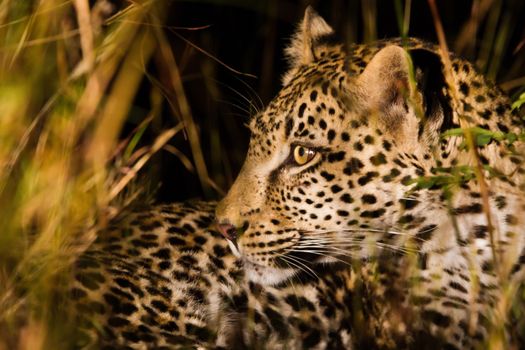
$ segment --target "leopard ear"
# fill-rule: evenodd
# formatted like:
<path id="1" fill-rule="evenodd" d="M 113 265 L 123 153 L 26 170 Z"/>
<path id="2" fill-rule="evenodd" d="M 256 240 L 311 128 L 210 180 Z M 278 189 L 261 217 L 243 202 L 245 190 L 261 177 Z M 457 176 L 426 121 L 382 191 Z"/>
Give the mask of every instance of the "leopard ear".
<path id="1" fill-rule="evenodd" d="M 408 140 L 418 141 L 430 146 L 438 143 L 441 132 L 453 126 L 452 119 L 452 109 L 447 91 L 443 65 L 439 56 L 433 52 L 423 49 L 410 50 L 410 56 L 402 47 L 391 45 L 380 50 L 371 60 L 357 79 L 358 92 L 362 97 L 358 100 L 366 101 L 364 106 L 369 116 L 377 115 L 387 130 L 392 131 Z"/>
<path id="2" fill-rule="evenodd" d="M 300 23 L 288 46 L 285 50 L 285 54 L 290 65 L 290 69 L 283 79 L 285 84 L 294 70 L 298 67 L 315 61 L 318 57 L 316 50 L 319 45 L 325 40 L 322 40 L 335 32 L 325 21 L 312 7 L 308 6 L 305 11 L 304 18 Z"/>
<path id="3" fill-rule="evenodd" d="M 365 108 L 371 116 L 376 115 L 380 117 L 380 121 L 384 123 L 390 130 L 395 131 L 408 122 L 417 123 L 414 113 L 409 113 L 409 106 L 414 110 L 421 106 L 421 96 L 418 92 L 415 84 L 411 83 L 410 76 L 411 62 L 408 53 L 401 47 L 394 45 L 390 45 L 377 52 L 357 79 L 357 85 L 365 103 Z M 414 116 L 413 120 L 406 120 L 409 115 Z M 408 130 L 413 127 L 402 128 Z"/>

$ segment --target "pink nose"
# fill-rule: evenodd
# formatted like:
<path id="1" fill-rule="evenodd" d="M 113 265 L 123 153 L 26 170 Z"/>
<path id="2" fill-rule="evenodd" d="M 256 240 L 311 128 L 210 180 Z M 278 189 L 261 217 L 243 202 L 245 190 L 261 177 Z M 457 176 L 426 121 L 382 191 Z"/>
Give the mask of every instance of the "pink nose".
<path id="1" fill-rule="evenodd" d="M 228 223 L 219 223 L 216 225 L 219 232 L 226 238 L 233 241 L 237 238 L 237 232 L 236 228 L 232 225 Z"/>

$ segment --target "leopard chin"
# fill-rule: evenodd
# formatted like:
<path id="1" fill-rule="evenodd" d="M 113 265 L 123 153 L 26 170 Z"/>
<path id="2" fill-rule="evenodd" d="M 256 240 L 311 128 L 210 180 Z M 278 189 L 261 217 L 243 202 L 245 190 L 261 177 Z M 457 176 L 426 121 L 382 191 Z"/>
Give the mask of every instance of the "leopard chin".
<path id="1" fill-rule="evenodd" d="M 299 271 L 298 269 L 288 268 L 277 268 L 265 266 L 251 262 L 248 260 L 243 260 L 246 278 L 251 282 L 260 284 L 266 286 L 275 286 L 293 278 Z"/>
<path id="2" fill-rule="evenodd" d="M 229 247 L 235 257 L 243 262 L 246 278 L 251 282 L 267 286 L 275 286 L 291 278 L 297 274 L 300 270 L 287 267 L 280 268 L 266 266 L 251 261 L 242 254 L 237 244 L 228 238 L 227 240 Z"/>

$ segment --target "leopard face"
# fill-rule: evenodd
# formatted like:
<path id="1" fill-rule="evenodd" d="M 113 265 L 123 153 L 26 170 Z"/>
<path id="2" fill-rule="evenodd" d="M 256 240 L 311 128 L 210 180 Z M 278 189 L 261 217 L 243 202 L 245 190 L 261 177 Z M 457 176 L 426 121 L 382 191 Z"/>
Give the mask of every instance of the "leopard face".
<path id="1" fill-rule="evenodd" d="M 461 126 L 459 115 L 468 112 L 474 116 L 468 120 L 487 122 L 481 118 L 484 105 L 471 108 L 473 88 L 461 97 L 462 108 L 455 106 L 447 86 L 437 47 L 415 40 L 403 44 L 399 41 L 384 41 L 369 45 L 346 47 L 333 43 L 333 32 L 323 19 L 312 11 L 308 11 L 287 52 L 292 67 L 284 78 L 284 87 L 262 114 L 253 117 L 250 124 L 252 135 L 246 160 L 236 181 L 217 209 L 216 214 L 222 232 L 230 241 L 231 248 L 244 262 L 248 277 L 262 284 L 278 284 L 301 270 L 314 272 L 316 264 L 402 252 L 408 244 L 419 251 L 459 249 L 454 230 L 450 225 L 449 211 L 440 191 L 414 191 L 414 179 L 435 173 L 436 168 L 470 162 L 469 156 L 458 150 L 459 138 L 440 139 L 441 131 Z M 478 191 L 477 201 L 457 195 L 452 204 L 468 215 L 481 213 Z M 462 87 L 462 80 L 473 71 L 470 65 L 457 59 L 454 79 Z M 492 145 L 480 151 L 490 159 L 497 152 Z M 470 215 L 465 225 L 468 236 L 472 219 Z M 450 256 L 438 258 L 447 262 Z M 487 225 L 480 217 L 478 224 Z M 502 169 L 508 165 L 502 160 Z"/>
<path id="2" fill-rule="evenodd" d="M 417 128 L 418 122 L 415 109 L 407 103 L 405 95 L 410 93 L 408 82 L 408 59 L 400 46 L 386 46 L 378 51 L 362 72 L 348 70 L 348 58 L 341 45 L 330 45 L 327 40 L 332 31 L 320 17 L 307 14 L 302 29 L 310 38 L 298 34 L 289 50 L 294 66 L 285 78 L 285 86 L 263 113 L 254 117 L 250 124 L 252 135 L 246 161 L 238 178 L 227 196 L 220 204 L 217 213 L 219 220 L 237 227 L 236 249 L 246 262 L 247 270 L 255 280 L 271 283 L 278 282 L 301 269 L 307 269 L 311 262 L 328 262 L 352 256 L 364 257 L 376 254 L 378 250 L 392 245 L 391 240 L 405 240 L 397 227 L 404 214 L 403 208 L 415 202 L 405 198 L 411 178 L 426 174 L 431 165 L 426 132 Z"/>

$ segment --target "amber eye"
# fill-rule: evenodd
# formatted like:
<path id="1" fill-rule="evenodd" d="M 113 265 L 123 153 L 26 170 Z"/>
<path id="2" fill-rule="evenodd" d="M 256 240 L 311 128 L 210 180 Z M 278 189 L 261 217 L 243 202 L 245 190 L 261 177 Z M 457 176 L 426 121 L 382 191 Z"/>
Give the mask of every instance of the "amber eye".
<path id="1" fill-rule="evenodd" d="M 293 149 L 293 155 L 295 163 L 300 166 L 304 165 L 313 159 L 317 152 L 311 149 L 300 145 L 296 145 Z"/>

